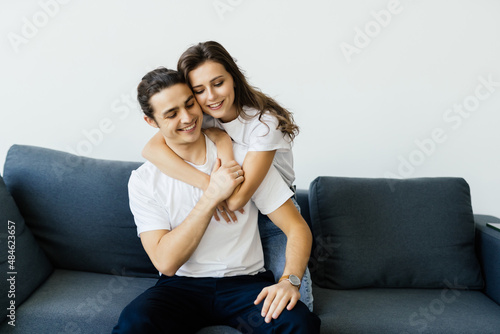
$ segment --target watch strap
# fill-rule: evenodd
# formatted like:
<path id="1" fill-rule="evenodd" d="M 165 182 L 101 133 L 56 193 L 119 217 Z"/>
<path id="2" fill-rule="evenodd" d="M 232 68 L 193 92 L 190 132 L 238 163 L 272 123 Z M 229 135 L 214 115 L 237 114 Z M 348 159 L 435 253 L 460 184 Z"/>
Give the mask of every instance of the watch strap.
<path id="1" fill-rule="evenodd" d="M 279 283 L 284 280 L 288 280 L 292 286 L 294 286 L 298 288 L 299 290 L 301 285 L 300 283 L 298 286 L 297 286 L 293 284 L 292 283 L 290 279 L 289 280 L 290 275 L 284 275 L 279 279 L 278 283 Z"/>

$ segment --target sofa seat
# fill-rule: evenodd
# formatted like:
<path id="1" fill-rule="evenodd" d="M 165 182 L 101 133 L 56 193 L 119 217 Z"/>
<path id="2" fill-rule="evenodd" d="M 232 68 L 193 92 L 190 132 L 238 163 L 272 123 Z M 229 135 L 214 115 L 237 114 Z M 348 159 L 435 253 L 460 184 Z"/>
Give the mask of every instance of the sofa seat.
<path id="1" fill-rule="evenodd" d="M 0 333 L 41 333 L 80 334 L 111 333 L 111 330 L 118 321 L 118 316 L 128 303 L 144 291 L 156 283 L 157 278 L 142 278 L 67 270 L 56 269 L 51 275 L 30 297 L 16 313 L 16 327 L 9 326 L 5 321 L 0 328 Z M 198 334 L 230 334 L 241 332 L 226 326 L 213 326 L 202 329 Z"/>
<path id="2" fill-rule="evenodd" d="M 69 270 L 56 269 L 51 275 L 30 297 L 17 311 L 16 327 L 8 326 L 5 321 L 0 328 L 1 333 L 63 333 L 67 334 L 86 333 L 109 333 L 117 321 L 117 317 L 123 308 L 138 295 L 151 286 L 155 284 L 156 278 L 139 278 Z"/>
<path id="3" fill-rule="evenodd" d="M 322 320 L 322 333 L 368 333 L 373 334 L 380 333 L 387 334 L 391 333 L 404 334 L 422 333 L 445 334 L 475 333 L 479 334 L 500 333 L 500 306 L 490 299 L 480 291 L 440 289 L 405 289 L 383 288 L 369 288 L 349 290 L 338 290 L 322 288 L 315 286 L 313 291 L 315 299 L 314 304 L 315 311 Z M 466 317 L 460 316 L 466 314 Z"/>

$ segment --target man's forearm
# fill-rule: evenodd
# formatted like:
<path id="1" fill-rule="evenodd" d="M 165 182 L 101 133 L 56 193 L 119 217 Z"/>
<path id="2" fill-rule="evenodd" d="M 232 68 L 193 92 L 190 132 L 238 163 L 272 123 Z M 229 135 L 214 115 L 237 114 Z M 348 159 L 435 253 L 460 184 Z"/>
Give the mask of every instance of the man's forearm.
<path id="1" fill-rule="evenodd" d="M 191 256 L 198 246 L 209 224 L 216 206 L 215 202 L 207 198 L 204 194 L 190 213 L 180 225 L 171 231 L 163 235 L 159 241 L 154 253 L 155 262 L 158 270 L 168 276 L 173 276 L 177 271 Z"/>
<path id="2" fill-rule="evenodd" d="M 307 225 L 298 225 L 291 230 L 287 235 L 286 256 L 286 262 L 283 275 L 293 274 L 302 279 L 303 276 L 308 264 L 312 243 L 312 235 Z"/>
<path id="3" fill-rule="evenodd" d="M 312 234 L 307 224 L 296 208 L 291 199 L 288 199 L 281 207 L 269 214 L 268 217 L 284 232 L 287 237 L 286 254 L 286 262 L 283 274 L 286 275 L 293 274 L 301 278 L 305 271 L 309 260 L 312 243 Z"/>
<path id="4" fill-rule="evenodd" d="M 296 275 L 302 280 L 309 258 L 312 240 L 312 236 L 309 228 L 290 200 L 279 209 L 269 215 L 272 220 L 283 230 L 287 237 L 286 258 L 286 264 L 284 270 L 283 275 Z M 293 309 L 300 298 L 300 294 L 299 290 L 288 282 L 284 282 L 278 283 L 264 288 L 257 297 L 254 303 L 259 304 L 264 301 L 261 314 L 265 319 L 266 324 L 278 318 L 285 307 L 289 310 Z"/>

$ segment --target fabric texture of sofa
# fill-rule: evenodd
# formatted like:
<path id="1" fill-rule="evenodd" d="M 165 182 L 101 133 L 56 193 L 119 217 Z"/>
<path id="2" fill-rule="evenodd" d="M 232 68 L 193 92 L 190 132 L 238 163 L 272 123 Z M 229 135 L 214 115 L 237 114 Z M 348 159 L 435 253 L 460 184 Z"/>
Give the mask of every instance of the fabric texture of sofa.
<path id="1" fill-rule="evenodd" d="M 297 190 L 297 199 L 313 233 L 314 240 L 309 267 L 314 285 L 314 312 L 322 319 L 322 333 L 498 333 L 500 326 L 500 232 L 486 226 L 487 222 L 500 222 L 496 217 L 473 214 L 469 187 L 465 180 L 458 178 L 423 178 L 400 180 L 335 177 L 317 177 L 307 189 Z M 128 204 L 127 184 L 131 171 L 142 163 L 93 159 L 33 146 L 14 145 L 8 152 L 0 185 L 0 244 L 1 290 L 0 333 L 110 333 L 124 307 L 138 295 L 156 282 L 158 274 L 141 245 Z M 223 326 L 205 328 L 198 333 L 253 333 L 252 325 L 262 319 L 243 319 L 239 330 Z"/>

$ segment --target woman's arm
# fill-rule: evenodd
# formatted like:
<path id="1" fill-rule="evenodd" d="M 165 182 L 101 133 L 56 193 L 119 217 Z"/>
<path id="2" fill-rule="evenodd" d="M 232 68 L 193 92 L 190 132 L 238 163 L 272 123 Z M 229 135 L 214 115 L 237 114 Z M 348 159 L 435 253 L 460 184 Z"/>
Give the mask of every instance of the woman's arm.
<path id="1" fill-rule="evenodd" d="M 262 182 L 269 170 L 272 164 L 276 151 L 277 150 L 271 151 L 251 151 L 246 154 L 242 167 L 245 174 L 245 181 L 238 186 L 230 197 L 226 200 L 229 210 L 236 211 L 243 207 L 248 202 Z"/>
<path id="2" fill-rule="evenodd" d="M 209 175 L 204 173 L 187 163 L 176 154 L 172 150 L 165 142 L 163 135 L 159 132 L 151 138 L 142 151 L 142 156 L 159 168 L 163 173 L 171 177 L 191 185 L 205 191 L 208 186 L 210 179 Z"/>
<path id="3" fill-rule="evenodd" d="M 233 151 L 232 140 L 228 134 L 224 131 L 218 128 L 207 128 L 202 131 L 208 136 L 208 138 L 216 144 L 217 150 L 217 154 L 221 161 L 223 163 L 235 160 Z"/>
<path id="4" fill-rule="evenodd" d="M 233 147 L 233 143 L 231 137 L 224 131 L 218 128 L 213 127 L 202 130 L 208 137 L 208 138 L 214 142 L 217 148 L 217 154 L 222 163 L 230 162 L 235 160 L 234 156 Z M 214 215 L 217 221 L 218 219 L 218 211 L 228 223 L 230 217 L 232 221 L 236 222 L 237 218 L 233 211 L 229 209 L 227 201 L 223 201 L 217 208 L 217 210 Z M 244 213 L 242 206 L 237 211 Z"/>

